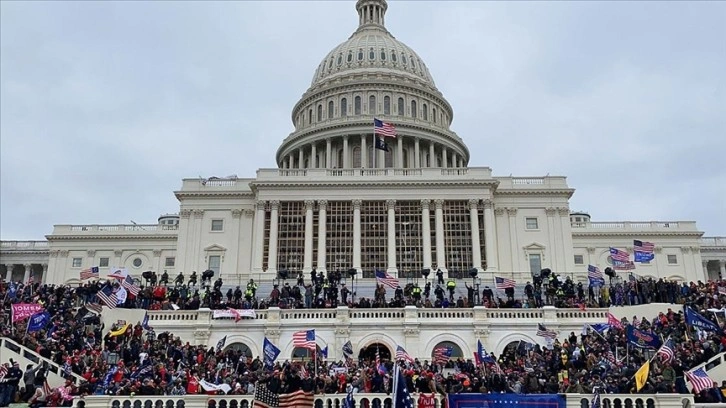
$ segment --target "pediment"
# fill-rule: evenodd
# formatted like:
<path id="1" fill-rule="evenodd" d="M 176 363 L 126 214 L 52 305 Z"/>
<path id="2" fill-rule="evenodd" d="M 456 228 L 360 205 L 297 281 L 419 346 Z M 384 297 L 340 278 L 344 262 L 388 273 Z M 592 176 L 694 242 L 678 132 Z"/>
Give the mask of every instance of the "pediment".
<path id="1" fill-rule="evenodd" d="M 225 252 L 227 249 L 224 247 L 220 245 L 216 244 L 212 244 L 212 245 L 205 247 L 204 250 L 206 252 Z"/>
<path id="2" fill-rule="evenodd" d="M 535 242 L 534 242 L 522 248 L 528 251 L 542 251 L 546 249 L 546 247 L 542 244 Z"/>

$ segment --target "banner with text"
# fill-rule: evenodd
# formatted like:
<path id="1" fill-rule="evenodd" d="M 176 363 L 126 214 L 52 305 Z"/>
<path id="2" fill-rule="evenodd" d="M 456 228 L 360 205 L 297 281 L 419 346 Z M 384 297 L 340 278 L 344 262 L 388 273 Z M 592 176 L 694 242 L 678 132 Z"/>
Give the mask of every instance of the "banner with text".
<path id="1" fill-rule="evenodd" d="M 226 318 L 236 318 L 235 314 L 230 310 L 213 310 L 212 319 Z M 256 318 L 256 313 L 254 309 L 235 309 L 241 318 Z"/>
<path id="2" fill-rule="evenodd" d="M 22 303 L 12 304 L 12 323 L 22 321 L 27 318 L 34 315 L 39 312 L 43 310 L 43 306 L 39 304 Z"/>
<path id="3" fill-rule="evenodd" d="M 529 408 L 566 408 L 566 401 L 565 397 L 555 394 L 527 395 L 509 394 L 448 394 L 448 408 L 511 408 L 515 404 L 520 404 Z"/>

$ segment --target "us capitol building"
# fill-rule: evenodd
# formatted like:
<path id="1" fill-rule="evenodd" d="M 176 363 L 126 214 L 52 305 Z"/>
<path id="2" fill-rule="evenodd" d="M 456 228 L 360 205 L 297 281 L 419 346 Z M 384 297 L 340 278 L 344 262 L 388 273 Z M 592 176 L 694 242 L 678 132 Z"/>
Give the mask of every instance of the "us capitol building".
<path id="1" fill-rule="evenodd" d="M 177 274 L 210 269 L 228 285 L 242 285 L 252 278 L 269 287 L 282 270 L 293 276 L 303 270 L 307 282 L 310 271 L 355 271 L 358 284 L 373 286 L 375 269 L 384 270 L 402 281 L 421 278 L 421 271 L 442 269 L 446 277 L 470 279 L 469 271 L 476 267 L 481 284 L 493 287 L 493 276 L 511 278 L 523 285 L 544 267 L 587 283 L 587 264 L 610 267 L 609 246 L 632 252 L 634 238 L 655 243 L 655 260 L 635 268 L 636 275 L 691 281 L 726 275 L 726 238 L 704 238 L 693 221 L 594 222 L 587 213 L 572 211 L 568 202 L 575 192 L 564 177 L 496 177 L 489 167 L 470 167 L 470 152 L 463 139 L 452 130 L 453 109 L 435 83 L 422 58 L 388 31 L 385 25 L 386 0 L 359 0 L 356 5 L 360 25 L 350 37 L 328 53 L 316 68 L 310 86 L 291 110 L 293 130 L 281 143 L 276 154 L 277 168 L 259 169 L 253 178 L 187 178 L 174 193 L 179 202 L 178 213 L 161 216 L 153 225 L 56 225 L 45 241 L 3 241 L 0 274 L 14 280 L 34 278 L 50 283 L 77 283 L 81 269 L 99 265 L 103 278 L 111 267 L 125 267 L 137 278 L 145 271 L 168 272 L 171 282 Z M 374 117 L 396 126 L 397 138 L 386 137 L 389 152 L 375 148 L 373 130 Z M 424 346 L 410 352 L 425 354 Z"/>

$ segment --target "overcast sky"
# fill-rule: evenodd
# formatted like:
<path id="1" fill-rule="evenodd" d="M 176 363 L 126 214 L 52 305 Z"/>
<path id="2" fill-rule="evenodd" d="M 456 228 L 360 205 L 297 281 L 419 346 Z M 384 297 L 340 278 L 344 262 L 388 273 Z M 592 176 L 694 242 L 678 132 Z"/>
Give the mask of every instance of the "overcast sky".
<path id="1" fill-rule="evenodd" d="M 0 238 L 5 239 L 42 239 L 57 224 L 155 223 L 159 214 L 179 211 L 174 194 L 185 177 L 231 175 L 254 177 L 256 169 L 274 167 L 276 148 L 292 129 L 290 110 L 309 85 L 315 68 L 330 49 L 348 38 L 358 25 L 354 1 L 302 2 L 5 2 L 0 2 Z M 576 190 L 570 208 L 589 211 L 594 221 L 623 220 L 695 220 L 706 235 L 726 235 L 726 2 L 420 2 L 391 0 L 387 16 L 387 28 L 422 57 L 455 112 L 452 127 L 470 147 L 472 166 L 489 166 L 499 176 L 565 175 Z"/>

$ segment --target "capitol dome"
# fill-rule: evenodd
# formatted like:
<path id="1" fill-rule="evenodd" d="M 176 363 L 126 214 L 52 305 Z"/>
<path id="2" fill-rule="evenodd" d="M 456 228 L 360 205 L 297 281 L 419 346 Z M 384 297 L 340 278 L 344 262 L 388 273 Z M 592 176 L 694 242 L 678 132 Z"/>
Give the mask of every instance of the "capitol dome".
<path id="1" fill-rule="evenodd" d="M 310 86 L 293 108 L 292 119 L 295 129 L 283 142 L 277 152 L 278 167 L 285 169 L 332 168 L 381 168 L 466 167 L 469 159 L 468 149 L 459 136 L 449 129 L 453 116 L 453 109 L 438 89 L 426 65 L 416 52 L 393 36 L 385 27 L 385 16 L 388 6 L 386 0 L 357 0 L 356 7 L 360 25 L 349 38 L 331 50 L 317 67 Z M 373 131 L 374 117 L 396 127 L 397 137 L 383 139 L 385 146 L 377 141 Z"/>

